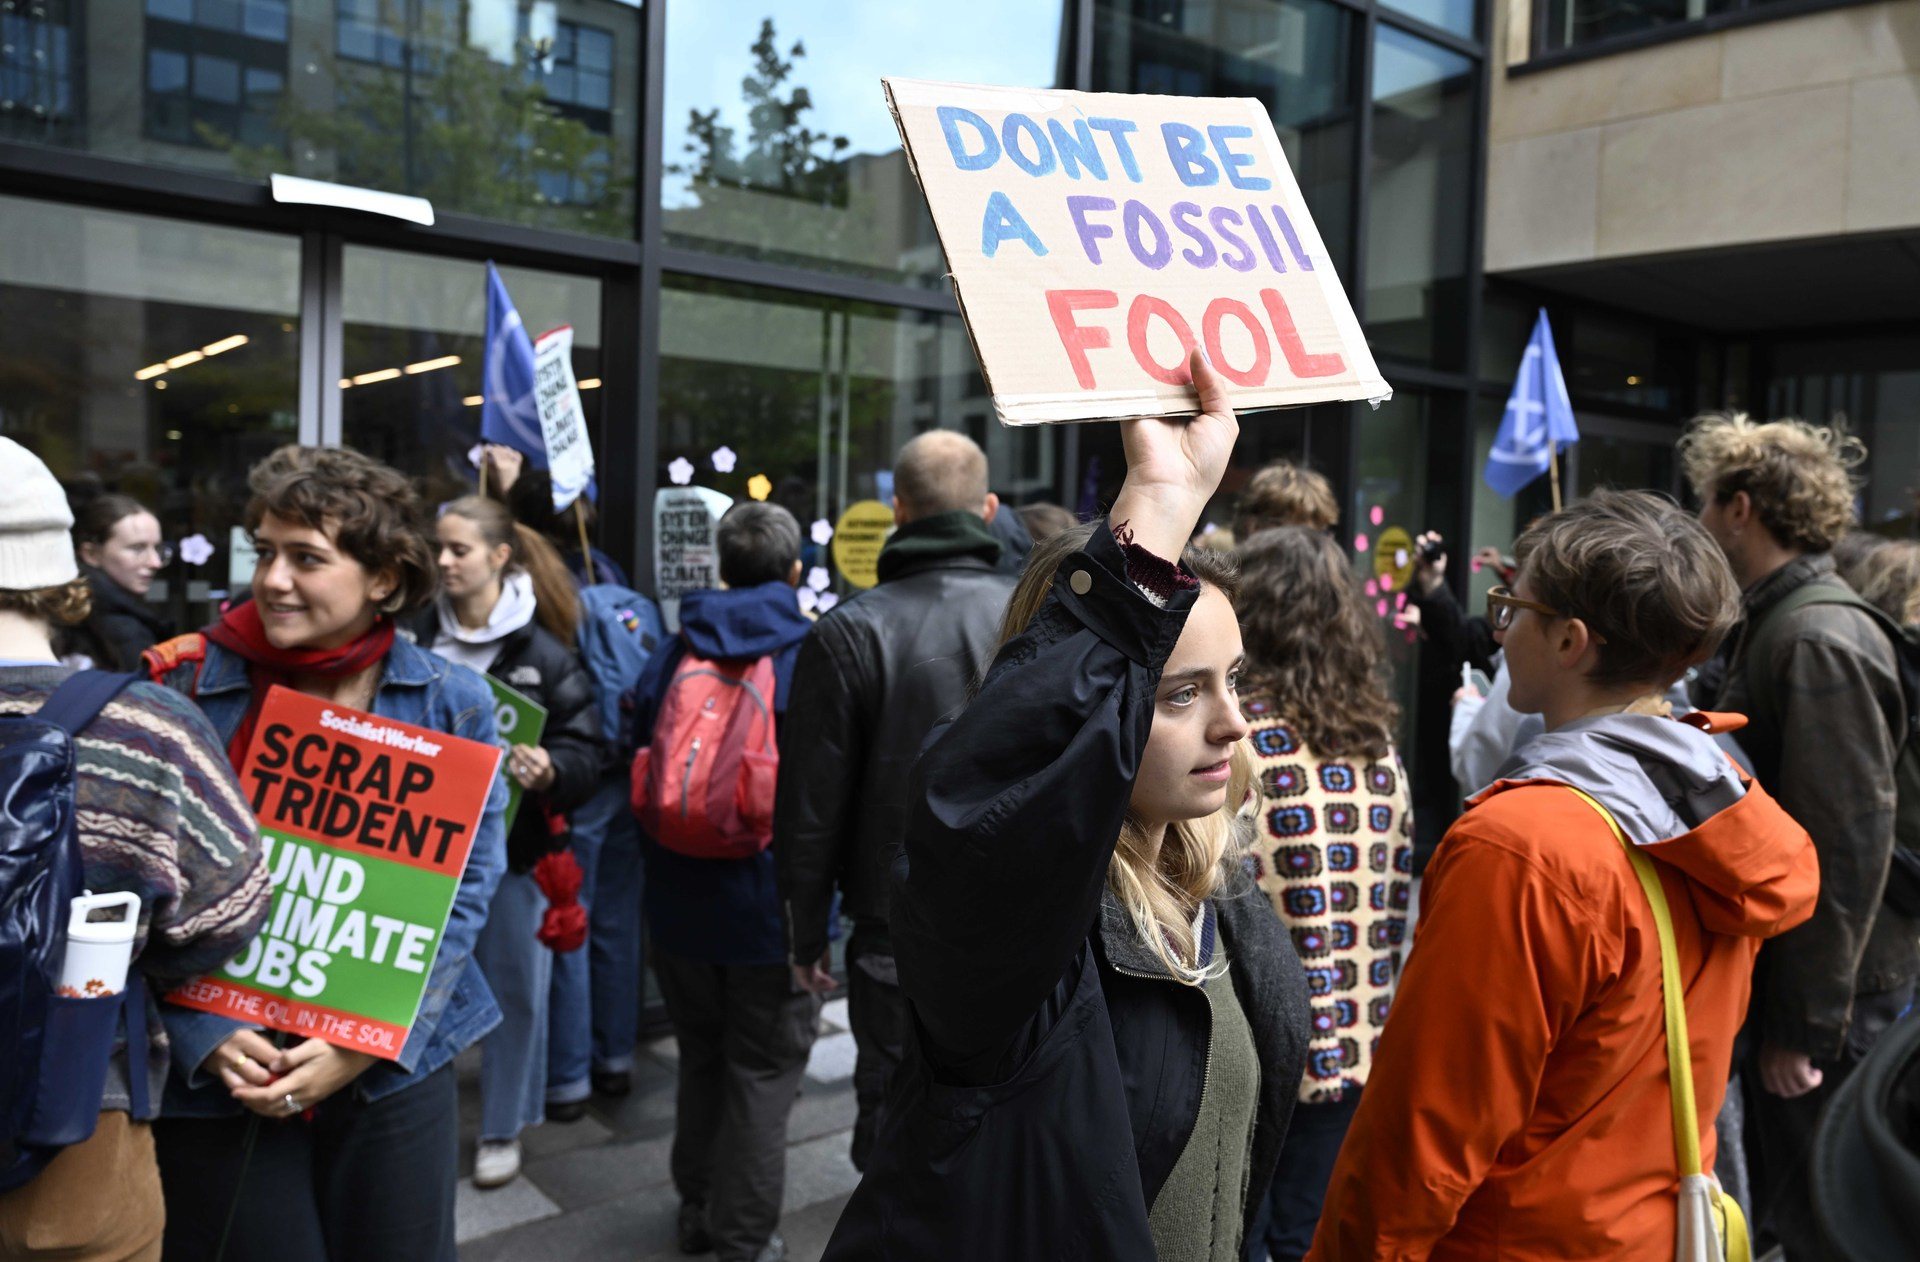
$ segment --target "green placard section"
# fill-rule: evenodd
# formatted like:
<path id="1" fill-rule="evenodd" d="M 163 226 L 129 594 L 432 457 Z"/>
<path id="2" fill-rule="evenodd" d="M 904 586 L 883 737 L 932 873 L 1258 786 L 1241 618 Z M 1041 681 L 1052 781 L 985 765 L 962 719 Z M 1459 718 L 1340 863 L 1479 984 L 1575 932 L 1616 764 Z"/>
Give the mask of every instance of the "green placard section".
<path id="1" fill-rule="evenodd" d="M 489 674 L 486 678 L 496 697 L 496 724 L 498 741 L 503 748 L 519 745 L 538 746 L 547 721 L 548 710 Z M 500 773 L 509 788 L 509 799 L 505 816 L 504 832 L 510 836 L 524 790 L 507 770 L 507 760 L 503 759 Z"/>
<path id="2" fill-rule="evenodd" d="M 341 1009 L 403 1028 L 413 1021 L 458 883 L 458 879 L 371 855 L 355 854 L 267 828 L 262 836 L 275 877 L 274 905 L 260 936 L 215 975 L 299 1002 Z"/>

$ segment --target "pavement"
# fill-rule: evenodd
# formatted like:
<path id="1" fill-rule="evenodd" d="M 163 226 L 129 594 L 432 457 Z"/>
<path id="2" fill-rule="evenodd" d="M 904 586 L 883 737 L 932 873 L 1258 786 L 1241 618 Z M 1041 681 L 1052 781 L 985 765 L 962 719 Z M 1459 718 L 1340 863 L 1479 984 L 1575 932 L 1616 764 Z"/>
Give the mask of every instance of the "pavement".
<path id="1" fill-rule="evenodd" d="M 481 1192 L 463 1177 L 457 1193 L 457 1235 L 462 1262 L 501 1262 L 563 1258 L 576 1262 L 683 1262 L 675 1242 L 678 1201 L 668 1174 L 673 1131 L 677 1049 L 670 1036 L 641 1047 L 632 1094 L 619 1100 L 596 1097 L 586 1117 L 571 1124 L 549 1123 L 524 1133 L 522 1175 L 506 1187 Z M 843 998 L 824 1005 L 821 1028 L 788 1126 L 787 1181 L 781 1228 L 792 1262 L 817 1262 L 858 1176 L 847 1156 L 856 1109 L 851 1078 L 855 1053 Z M 460 1061 L 462 1172 L 471 1172 L 479 1118 L 478 1057 L 471 1052 Z"/>

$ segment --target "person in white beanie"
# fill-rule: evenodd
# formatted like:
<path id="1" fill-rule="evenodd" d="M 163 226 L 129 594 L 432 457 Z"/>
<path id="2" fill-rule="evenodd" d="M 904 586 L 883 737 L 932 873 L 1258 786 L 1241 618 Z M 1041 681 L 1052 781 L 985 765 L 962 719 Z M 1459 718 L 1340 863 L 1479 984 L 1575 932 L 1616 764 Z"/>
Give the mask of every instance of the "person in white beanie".
<path id="1" fill-rule="evenodd" d="M 163 1200 L 150 1124 L 166 1080 L 170 1051 L 152 997 L 222 965 L 255 936 L 267 913 L 271 888 L 253 819 L 209 722 L 191 700 L 144 680 L 125 688 L 87 726 L 77 749 L 74 804 L 84 887 L 97 894 L 131 892 L 141 898 L 133 965 L 148 979 L 147 1045 L 131 1063 L 124 1047 L 113 1054 L 92 1137 L 61 1150 L 39 1173 L 0 1164 L 0 1258 L 157 1259 L 161 1256 Z M 34 715 L 72 671 L 56 661 L 52 631 L 87 617 L 90 590 L 76 567 L 67 499 L 46 465 L 14 440 L 0 442 L 0 619 L 0 748 L 11 716 Z M 16 786 L 0 783 L 0 801 L 12 802 Z M 145 1093 L 134 1091 L 134 1074 L 145 1078 Z"/>

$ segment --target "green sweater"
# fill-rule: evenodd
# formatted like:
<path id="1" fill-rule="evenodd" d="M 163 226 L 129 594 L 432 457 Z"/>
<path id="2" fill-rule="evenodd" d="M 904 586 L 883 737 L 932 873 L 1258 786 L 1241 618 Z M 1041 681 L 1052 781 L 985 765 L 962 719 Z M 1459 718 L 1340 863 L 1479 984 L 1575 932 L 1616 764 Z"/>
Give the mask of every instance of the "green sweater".
<path id="1" fill-rule="evenodd" d="M 1253 1133 L 1259 1095 L 1260 1067 L 1250 1026 L 1224 966 L 1202 986 L 1212 1012 L 1207 1068 L 1199 1112 L 1190 1138 L 1150 1209 L 1150 1228 L 1159 1262 L 1239 1262 Z"/>

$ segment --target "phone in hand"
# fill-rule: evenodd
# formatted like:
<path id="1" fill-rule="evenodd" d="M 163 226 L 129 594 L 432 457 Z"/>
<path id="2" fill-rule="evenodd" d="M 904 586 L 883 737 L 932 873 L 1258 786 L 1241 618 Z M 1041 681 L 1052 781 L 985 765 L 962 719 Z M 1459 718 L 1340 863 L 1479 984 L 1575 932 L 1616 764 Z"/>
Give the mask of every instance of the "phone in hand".
<path id="1" fill-rule="evenodd" d="M 1483 699 L 1489 695 L 1491 690 L 1491 679 L 1482 671 L 1463 663 L 1461 671 L 1461 687 L 1474 691 Z"/>

